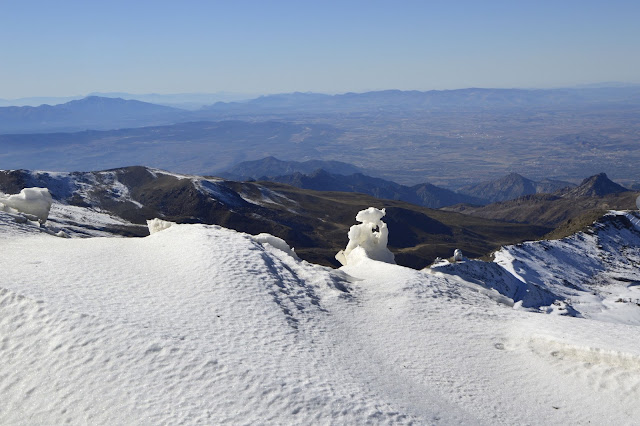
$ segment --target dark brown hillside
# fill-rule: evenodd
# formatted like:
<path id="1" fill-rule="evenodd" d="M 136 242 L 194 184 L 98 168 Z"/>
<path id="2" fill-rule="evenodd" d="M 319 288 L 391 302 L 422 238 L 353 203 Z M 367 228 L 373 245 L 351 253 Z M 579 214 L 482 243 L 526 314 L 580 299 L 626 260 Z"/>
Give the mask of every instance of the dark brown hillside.
<path id="1" fill-rule="evenodd" d="M 521 197 L 513 200 L 496 203 L 481 207 L 464 205 L 446 207 L 441 210 L 460 212 L 471 216 L 516 223 L 521 223 L 558 228 L 549 236 L 556 237 L 562 237 L 581 230 L 592 223 L 596 219 L 609 210 L 616 210 L 635 209 L 638 192 L 629 191 L 625 188 L 609 180 L 605 174 L 601 173 L 586 179 L 577 187 L 559 191 L 553 194 L 538 194 Z"/>
<path id="2" fill-rule="evenodd" d="M 333 255 L 345 246 L 348 240 L 347 233 L 350 226 L 356 223 L 354 218 L 358 211 L 369 206 L 386 208 L 387 214 L 383 220 L 389 225 L 389 246 L 396 256 L 396 261 L 400 264 L 421 269 L 429 264 L 437 257 L 450 257 L 455 249 L 459 247 L 468 257 L 479 257 L 505 244 L 538 238 L 552 229 L 546 227 L 509 224 L 421 207 L 400 201 L 377 199 L 364 194 L 336 192 L 319 192 L 299 189 L 276 183 L 262 182 L 260 184 L 297 202 L 300 214 L 309 218 L 320 218 L 313 225 L 309 234 L 316 243 L 317 247 L 296 246 L 296 251 L 304 258 L 317 258 L 319 262 L 327 258 L 334 265 Z"/>
<path id="3" fill-rule="evenodd" d="M 509 173 L 511 174 L 498 179 L 465 186 L 460 188 L 458 192 L 479 198 L 491 203 L 496 202 L 505 201 L 528 195 L 544 193 L 552 193 L 574 185 L 568 182 L 547 179 L 537 182 L 526 178 L 516 173 Z"/>
<path id="4" fill-rule="evenodd" d="M 625 192 L 629 190 L 610 180 L 605 173 L 600 173 L 583 180 L 580 185 L 574 188 L 568 188 L 557 193 L 564 197 L 580 197 L 603 196 Z"/>
<path id="5" fill-rule="evenodd" d="M 457 247 L 470 257 L 479 257 L 503 245 L 537 238 L 552 230 L 546 227 L 504 223 L 416 206 L 402 201 L 382 200 L 360 193 L 323 192 L 301 189 L 278 183 L 262 182 L 236 182 L 192 176 L 181 176 L 142 167 L 130 167 L 102 172 L 51 174 L 24 171 L 0 172 L 0 191 L 17 192 L 18 187 L 36 186 L 49 188 L 55 199 L 66 203 L 97 208 L 125 218 L 134 223 L 144 224 L 146 220 L 157 217 L 181 223 L 202 223 L 215 224 L 251 234 L 266 232 L 282 238 L 295 248 L 300 257 L 311 262 L 337 266 L 333 255 L 346 246 L 349 227 L 354 225 L 357 212 L 370 206 L 387 209 L 386 221 L 390 231 L 390 246 L 399 264 L 419 268 L 425 267 L 437 257 L 449 257 Z"/>

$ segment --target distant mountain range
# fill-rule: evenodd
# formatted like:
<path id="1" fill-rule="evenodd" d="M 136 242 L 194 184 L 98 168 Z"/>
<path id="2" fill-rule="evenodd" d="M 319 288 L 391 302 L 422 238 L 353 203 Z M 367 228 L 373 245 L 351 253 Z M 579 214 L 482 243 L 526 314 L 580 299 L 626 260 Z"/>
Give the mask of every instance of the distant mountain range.
<path id="1" fill-rule="evenodd" d="M 280 160 L 272 156 L 269 156 L 262 159 L 241 162 L 227 170 L 218 174 L 219 176 L 235 180 L 268 180 L 272 177 L 294 174 L 310 174 L 321 168 L 328 173 L 341 174 L 350 174 L 359 173 L 363 170 L 354 165 L 338 161 L 309 160 L 307 161 L 288 161 Z"/>
<path id="2" fill-rule="evenodd" d="M 271 156 L 260 160 L 242 162 L 220 175 L 237 180 L 253 179 L 283 183 L 300 188 L 324 191 L 358 192 L 371 195 L 377 198 L 399 200 L 426 207 L 437 208 L 463 203 L 482 205 L 498 201 L 508 200 L 536 193 L 551 193 L 564 188 L 576 186 L 568 182 L 549 180 L 537 182 L 514 173 L 499 179 L 465 187 L 456 192 L 427 183 L 410 186 L 403 185 L 384 179 L 368 176 L 358 171 L 357 167 L 346 163 L 334 162 L 310 161 L 306 162 L 282 161 Z"/>
<path id="3" fill-rule="evenodd" d="M 331 95 L 312 93 L 296 93 L 269 95 L 239 102 L 215 102 L 196 111 L 155 104 L 167 104 L 194 109 L 194 104 L 216 99 L 214 95 L 137 95 L 144 101 L 134 100 L 135 95 L 123 93 L 109 93 L 89 96 L 82 99 L 72 99 L 64 104 L 32 106 L 10 106 L 0 107 L 0 134 L 95 129 L 108 129 L 177 123 L 190 121 L 257 118 L 290 118 L 321 114 L 368 113 L 404 114 L 410 112 L 492 109 L 559 107 L 589 107 L 593 105 L 631 105 L 640 106 L 640 86 L 531 90 L 519 89 L 486 89 L 474 88 L 454 90 L 410 91 L 391 90 Z M 122 95 L 125 99 L 112 96 Z"/>
<path id="4" fill-rule="evenodd" d="M 333 191 L 368 194 L 379 199 L 399 200 L 420 206 L 454 211 L 473 216 L 510 222 L 524 223 L 555 228 L 560 226 L 564 229 L 567 225 L 561 226 L 564 221 L 570 221 L 570 233 L 577 232 L 610 209 L 632 209 L 635 205 L 635 193 L 609 179 L 604 172 L 585 179 L 577 186 L 569 182 L 551 180 L 533 181 L 514 172 L 502 178 L 463 188 L 466 194 L 456 192 L 427 183 L 409 186 L 359 173 L 344 175 L 320 169 L 307 173 L 299 171 L 314 166 L 322 166 L 324 162 L 309 162 L 303 163 L 283 161 L 270 157 L 264 159 L 242 163 L 231 169 L 239 171 L 263 181 L 278 182 L 299 188 L 320 191 Z M 283 170 L 295 170 L 294 173 L 279 176 L 274 174 Z M 342 170 L 356 167 L 345 163 L 338 163 Z M 467 194 L 478 194 L 477 198 Z M 327 163 L 327 167 L 331 167 L 332 163 Z"/>
<path id="5" fill-rule="evenodd" d="M 146 94 L 136 94 L 124 92 L 93 92 L 85 96 L 47 97 L 29 97 L 13 99 L 0 99 L 0 107 L 15 106 L 25 106 L 56 105 L 66 103 L 70 101 L 83 99 L 84 97 L 96 96 L 108 98 L 119 98 L 129 100 L 135 100 L 184 109 L 195 110 L 207 105 L 211 105 L 218 102 L 234 102 L 256 98 L 259 94 L 252 94 L 228 92 L 202 93 L 185 93 L 163 94 L 152 93 Z"/>
<path id="6" fill-rule="evenodd" d="M 399 200 L 426 207 L 435 208 L 461 203 L 475 203 L 482 204 L 481 200 L 426 183 L 416 185 L 411 187 L 398 184 L 394 182 L 357 173 L 349 175 L 330 173 L 322 169 L 318 169 L 311 173 L 305 174 L 298 172 L 288 175 L 269 177 L 263 177 L 263 180 L 288 184 L 300 188 L 322 191 L 330 191 L 353 192 L 367 194 L 380 199 Z"/>
<path id="7" fill-rule="evenodd" d="M 459 189 L 458 192 L 485 200 L 485 204 L 500 201 L 505 201 L 527 195 L 542 193 L 552 193 L 564 188 L 576 186 L 569 182 L 548 179 L 537 182 L 526 178 L 516 173 L 512 173 L 504 177 L 494 180 L 466 186 Z"/>
<path id="8" fill-rule="evenodd" d="M 49 131 L 63 131 L 85 129 L 107 129 L 146 126 L 170 122 L 181 116 L 184 112 L 178 109 L 134 100 L 129 100 L 93 96 L 78 100 L 73 100 L 64 104 L 52 106 L 48 105 L 43 105 L 36 107 L 27 106 L 17 107 L 0 107 L 0 133 L 19 133 Z"/>
<path id="9" fill-rule="evenodd" d="M 366 166 L 361 172 L 411 186 L 425 181 L 442 187 L 455 188 L 506 174 L 515 169 L 527 176 L 550 177 L 572 182 L 605 169 L 628 186 L 640 182 L 637 166 L 640 156 L 638 136 L 640 129 L 640 88 L 630 86 L 541 90 L 499 89 L 466 89 L 446 91 L 386 91 L 332 95 L 305 93 L 271 95 L 240 102 L 218 102 L 196 111 L 173 108 L 138 101 L 94 96 L 53 106 L 0 108 L 0 160 L 3 168 L 17 168 L 67 170 L 98 170 L 133 164 L 141 164 L 191 174 L 215 174 L 241 161 L 272 156 L 302 161 L 306 159 L 333 160 Z M 490 188 L 467 188 L 467 195 L 494 201 L 528 193 L 554 190 L 522 182 L 513 182 L 514 190 L 500 195 Z M 314 170 L 299 171 L 307 175 Z"/>
<path id="10" fill-rule="evenodd" d="M 468 215 L 516 223 L 526 223 L 557 228 L 553 237 L 558 238 L 581 230 L 607 211 L 611 209 L 636 209 L 635 200 L 639 193 L 631 191 L 612 181 L 603 173 L 591 177 L 584 179 L 581 184 L 575 187 L 562 189 L 552 194 L 538 194 L 528 195 L 507 201 L 499 202 L 483 206 L 460 205 L 442 208 L 443 210 L 460 212 Z"/>
<path id="11" fill-rule="evenodd" d="M 415 110 L 427 110 L 434 111 L 451 109 L 464 110 L 479 108 L 510 108 L 579 105 L 587 106 L 593 103 L 607 103 L 640 105 L 640 86 L 626 86 L 622 87 L 609 87 L 529 90 L 525 89 L 493 89 L 473 88 L 453 90 L 413 91 L 388 90 L 359 93 L 349 93 L 334 95 L 311 93 L 292 93 L 263 96 L 243 103 L 218 103 L 203 109 L 214 112 L 253 114 L 268 112 L 278 114 L 295 111 L 303 111 L 307 113 L 358 111 L 362 112 L 373 110 L 389 112 Z"/>

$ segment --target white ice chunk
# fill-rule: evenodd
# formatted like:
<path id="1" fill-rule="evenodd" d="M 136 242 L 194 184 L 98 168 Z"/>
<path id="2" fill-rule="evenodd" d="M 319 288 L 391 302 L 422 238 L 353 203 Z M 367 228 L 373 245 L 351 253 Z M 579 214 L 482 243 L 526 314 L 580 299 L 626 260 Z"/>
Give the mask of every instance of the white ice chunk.
<path id="1" fill-rule="evenodd" d="M 268 244 L 286 253 L 296 259 L 300 259 L 295 252 L 284 240 L 280 238 L 267 233 L 262 233 L 257 235 L 250 237 L 255 241 L 262 244 Z"/>
<path id="2" fill-rule="evenodd" d="M 8 196 L 0 195 L 0 208 L 4 211 L 12 209 L 25 214 L 33 216 L 42 223 L 46 223 L 53 200 L 47 188 L 23 188 L 20 193 Z"/>
<path id="3" fill-rule="evenodd" d="M 155 234 L 153 233 L 159 232 L 166 229 L 170 227 L 175 223 L 167 221 L 157 218 L 155 218 L 151 220 L 147 220 L 147 223 L 150 234 Z"/>
<path id="4" fill-rule="evenodd" d="M 356 220 L 363 223 L 351 226 L 348 235 L 349 241 L 345 249 L 337 253 L 335 257 L 342 265 L 347 265 L 350 261 L 350 256 L 356 247 L 360 247 L 364 250 L 364 254 L 370 259 L 395 264 L 394 255 L 387 249 L 388 237 L 388 229 L 386 224 L 381 220 L 386 214 L 385 209 L 378 209 L 370 206 L 368 209 L 360 211 L 356 216 Z"/>
<path id="5" fill-rule="evenodd" d="M 461 250 L 457 249 L 455 249 L 454 254 L 454 261 L 458 262 L 463 260 L 463 256 Z"/>

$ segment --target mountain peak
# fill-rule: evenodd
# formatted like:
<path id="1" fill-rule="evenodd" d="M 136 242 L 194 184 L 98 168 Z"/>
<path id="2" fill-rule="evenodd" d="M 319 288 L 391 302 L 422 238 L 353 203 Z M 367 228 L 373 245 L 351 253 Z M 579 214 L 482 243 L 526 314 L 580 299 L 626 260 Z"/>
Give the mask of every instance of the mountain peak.
<path id="1" fill-rule="evenodd" d="M 358 167 L 347 163 L 336 161 L 310 160 L 301 162 L 297 161 L 289 161 L 281 160 L 273 156 L 269 156 L 261 159 L 242 162 L 237 164 L 225 172 L 219 174 L 225 177 L 240 180 L 251 178 L 256 179 L 260 177 L 274 177 L 278 176 L 291 175 L 297 172 L 304 174 L 312 174 L 322 168 L 324 172 L 329 173 L 348 175 L 361 171 Z"/>
<path id="2" fill-rule="evenodd" d="M 534 194 L 537 192 L 535 183 L 517 173 L 513 172 L 503 177 L 492 181 L 483 182 L 465 187 L 461 188 L 460 192 L 469 195 L 492 202 L 501 201 L 516 198 L 520 196 Z"/>
<path id="3" fill-rule="evenodd" d="M 510 173 L 503 178 L 506 179 L 513 179 L 523 180 L 527 179 L 525 178 L 521 175 L 515 172 L 512 172 Z"/>
<path id="4" fill-rule="evenodd" d="M 104 97 L 95 95 L 91 95 L 81 99 L 69 101 L 65 104 L 77 105 L 98 104 L 117 104 L 127 102 L 129 102 L 121 98 L 116 98 Z M 140 101 L 132 101 L 136 103 Z"/>
<path id="5" fill-rule="evenodd" d="M 577 197 L 580 196 L 600 196 L 629 191 L 626 188 L 610 180 L 606 174 L 607 173 L 599 173 L 583 180 L 579 186 L 566 192 L 566 195 Z"/>
<path id="6" fill-rule="evenodd" d="M 569 187 L 574 185 L 568 182 L 546 179 L 542 181 L 534 181 L 514 172 L 497 179 L 463 187 L 458 192 L 469 195 L 485 200 L 490 203 L 509 200 L 524 196 L 542 193 L 553 193 L 563 188 Z"/>

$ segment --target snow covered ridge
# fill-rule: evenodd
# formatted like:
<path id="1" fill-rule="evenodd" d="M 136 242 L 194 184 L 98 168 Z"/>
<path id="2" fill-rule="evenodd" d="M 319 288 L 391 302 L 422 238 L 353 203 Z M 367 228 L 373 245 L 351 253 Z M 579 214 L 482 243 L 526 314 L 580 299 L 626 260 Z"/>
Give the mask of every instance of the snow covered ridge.
<path id="1" fill-rule="evenodd" d="M 107 200 L 113 203 L 129 203 L 138 208 L 144 207 L 130 191 L 131 181 L 140 184 L 161 178 L 167 180 L 185 180 L 191 182 L 195 185 L 200 183 L 200 179 L 195 176 L 177 174 L 156 169 L 141 167 L 130 167 L 119 169 L 91 172 L 60 172 L 19 170 L 9 171 L 3 171 L 9 178 L 13 175 L 14 180 L 20 181 L 29 186 L 47 187 L 55 200 L 66 202 L 72 202 L 88 205 L 100 204 Z M 219 179 L 209 179 L 202 184 L 214 185 Z M 202 192 L 208 190 L 201 187 Z"/>
<path id="2" fill-rule="evenodd" d="M 251 237 L 250 238 L 254 241 L 263 245 L 269 246 L 275 249 L 282 251 L 296 260 L 300 261 L 300 258 L 296 254 L 294 249 L 292 248 L 282 239 L 267 233 L 262 233 Z M 150 235 L 152 235 L 172 227 L 175 223 L 157 218 L 147 221 Z"/>
<path id="3" fill-rule="evenodd" d="M 99 209 L 121 217 L 126 220 L 142 223 L 148 218 L 152 210 L 161 211 L 172 216 L 185 216 L 193 221 L 193 214 L 202 220 L 212 205 L 216 204 L 231 209 L 251 205 L 259 208 L 262 204 L 277 203 L 270 199 L 253 199 L 239 194 L 223 184 L 223 179 L 180 174 L 139 166 L 134 166 L 119 169 L 91 172 L 58 172 L 15 170 L 0 171 L 0 188 L 44 187 L 48 188 L 54 200 L 64 204 Z M 279 194 L 273 193 L 271 198 L 276 198 Z"/>
<path id="4" fill-rule="evenodd" d="M 604 321 L 640 325 L 640 212 L 616 212 L 612 211 L 593 224 L 592 229 L 560 240 L 538 241 L 504 247 L 495 253 L 495 260 L 491 262 L 464 259 L 460 250 L 455 250 L 453 264 L 446 261 L 433 265 L 430 272 L 440 276 L 446 275 L 454 276 L 462 283 L 474 283 L 495 291 L 510 299 L 509 303 L 517 308 L 527 308 L 536 312 L 565 315 Z M 386 211 L 371 207 L 359 212 L 355 219 L 362 224 L 352 226 L 348 235 L 349 241 L 345 250 L 338 253 L 335 257 L 345 266 L 357 265 L 366 259 L 393 263 L 393 255 L 387 248 L 388 230 L 382 219 Z"/>
<path id="5" fill-rule="evenodd" d="M 55 202 L 48 220 L 55 225 L 74 225 L 78 235 L 94 236 L 100 235 L 141 236 L 147 233 L 147 220 L 154 218 L 180 223 L 199 223 L 216 224 L 240 231 L 255 234 L 266 232 L 282 238 L 295 247 L 302 258 L 326 265 L 336 265 L 335 253 L 346 244 L 345 235 L 351 223 L 345 223 L 343 218 L 353 216 L 357 211 L 348 200 L 276 184 L 224 181 L 214 178 L 175 174 L 140 166 L 134 166 L 106 171 L 62 173 L 22 170 L 0 171 L 0 191 L 16 193 L 26 186 L 47 187 Z M 391 246 L 404 252 L 394 260 L 398 263 L 419 268 L 426 267 L 437 254 L 434 248 L 441 245 L 419 244 L 435 232 L 441 243 L 458 245 L 458 241 L 450 241 L 446 235 L 453 233 L 455 239 L 465 240 L 465 251 L 478 254 L 497 248 L 498 241 L 519 241 L 539 235 L 540 230 L 526 225 L 512 225 L 503 232 L 500 224 L 495 224 L 493 229 L 481 233 L 480 238 L 468 239 L 464 228 L 487 229 L 482 227 L 483 219 L 472 219 L 461 224 L 456 218 L 441 217 L 442 222 L 435 219 L 433 211 L 398 202 L 387 208 L 385 219 L 392 233 Z M 375 200 L 363 195 L 362 206 L 377 205 Z M 415 224 L 407 230 L 404 223 Z M 99 218 L 100 226 L 91 224 Z M 411 247 L 415 250 L 402 250 Z"/>
<path id="6" fill-rule="evenodd" d="M 460 263 L 440 265 L 432 270 L 457 276 L 496 290 L 515 301 L 517 305 L 547 313 L 555 313 L 604 321 L 640 325 L 640 213 L 636 211 L 612 211 L 594 223 L 590 230 L 559 240 L 537 241 L 504 247 L 495 253 L 495 262 L 468 261 Z"/>

